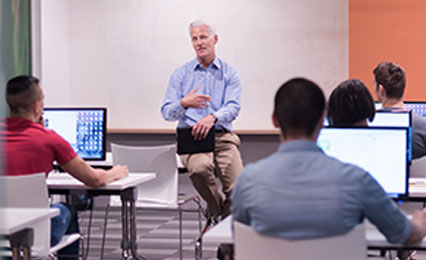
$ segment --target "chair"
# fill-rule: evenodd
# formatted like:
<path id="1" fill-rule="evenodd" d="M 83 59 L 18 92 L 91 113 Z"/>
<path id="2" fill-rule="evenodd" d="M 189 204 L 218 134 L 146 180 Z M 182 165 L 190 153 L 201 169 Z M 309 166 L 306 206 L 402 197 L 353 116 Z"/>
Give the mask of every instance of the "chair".
<path id="1" fill-rule="evenodd" d="M 238 222 L 234 222 L 235 248 L 235 255 L 237 260 L 272 259 L 288 259 L 309 260 L 313 259 L 320 260 L 358 260 L 367 259 L 367 253 L 365 235 L 365 225 L 358 225 L 346 234 L 331 237 L 314 239 L 290 240 L 262 235 L 258 233 L 248 226 Z"/>
<path id="2" fill-rule="evenodd" d="M 182 219 L 183 205 L 191 201 L 197 203 L 197 208 L 199 223 L 199 229 L 201 233 L 201 206 L 199 197 L 196 195 L 181 197 L 178 196 L 178 173 L 176 155 L 176 145 L 150 146 L 128 146 L 115 144 L 111 143 L 113 165 L 119 164 L 128 166 L 130 172 L 156 172 L 156 178 L 146 183 L 141 184 L 138 188 L 138 195 L 136 203 L 136 207 L 145 209 L 166 210 L 177 210 L 179 217 L 179 249 L 180 259 L 182 259 Z M 117 198 L 112 198 L 111 205 L 118 205 L 121 203 Z"/>
<path id="3" fill-rule="evenodd" d="M 18 208 L 22 207 L 35 208 L 48 208 L 49 204 L 48 191 L 46 183 L 46 177 L 45 173 L 39 173 L 37 174 L 14 176 L 0 176 L 0 190 L 3 194 L 0 199 L 0 207 L 13 207 Z M 50 247 L 50 220 L 46 220 L 38 225 L 34 226 L 34 243 L 32 247 L 32 254 L 40 257 L 53 256 L 56 252 L 81 238 L 81 235 L 77 233 L 75 234 L 64 235 L 57 245 Z"/>

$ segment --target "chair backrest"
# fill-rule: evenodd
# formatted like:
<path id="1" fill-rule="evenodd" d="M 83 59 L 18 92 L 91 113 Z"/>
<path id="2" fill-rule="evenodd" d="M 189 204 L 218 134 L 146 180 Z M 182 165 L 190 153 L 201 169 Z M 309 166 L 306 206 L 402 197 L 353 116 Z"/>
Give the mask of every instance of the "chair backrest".
<path id="1" fill-rule="evenodd" d="M 365 225 L 359 225 L 346 234 L 332 237 L 313 239 L 290 240 L 262 235 L 258 233 L 248 226 L 234 221 L 235 249 L 235 255 L 237 260 L 278 259 L 283 260 L 287 259 L 310 260 L 314 259 L 319 260 L 325 259 L 330 260 L 358 260 L 367 259 L 366 243 L 365 238 Z"/>
<path id="2" fill-rule="evenodd" d="M 128 146 L 115 144 L 111 143 L 113 165 L 119 164 L 128 166 L 130 172 L 156 172 L 156 178 L 148 182 L 141 184 L 138 188 L 138 201 L 143 201 L 167 204 L 177 204 L 178 184 L 178 174 L 176 158 L 176 145 L 148 146 Z"/>
<path id="3" fill-rule="evenodd" d="M 0 190 L 2 194 L 0 197 L 0 207 L 10 207 L 41 208 L 48 208 L 49 206 L 48 192 L 45 173 L 38 173 L 36 174 L 13 176 L 0 176 Z M 33 254 L 41 256 L 47 256 L 50 248 L 50 219 L 46 219 L 46 221 L 41 222 L 33 227 L 34 231 L 34 243 L 32 247 Z"/>
<path id="4" fill-rule="evenodd" d="M 2 195 L 0 198 L 0 207 L 23 207 L 42 208 L 46 208 L 49 206 L 48 191 L 46 183 L 46 177 L 45 173 L 38 173 L 36 174 L 25 175 L 15 176 L 0 176 L 0 191 L 2 191 Z"/>
<path id="5" fill-rule="evenodd" d="M 410 167 L 410 172 L 409 170 L 410 177 L 419 178 L 426 178 L 426 156 L 420 158 L 412 160 Z"/>

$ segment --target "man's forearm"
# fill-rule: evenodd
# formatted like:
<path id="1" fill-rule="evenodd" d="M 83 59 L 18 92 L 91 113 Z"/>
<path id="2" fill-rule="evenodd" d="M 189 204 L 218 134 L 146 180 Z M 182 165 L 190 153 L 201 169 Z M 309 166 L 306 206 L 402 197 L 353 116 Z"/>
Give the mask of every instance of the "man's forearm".
<path id="1" fill-rule="evenodd" d="M 411 224 L 413 224 L 412 227 L 413 227 L 409 238 L 403 243 L 407 245 L 416 243 L 420 241 L 425 237 L 426 233 L 426 231 L 421 228 L 421 227 L 414 223 Z"/>

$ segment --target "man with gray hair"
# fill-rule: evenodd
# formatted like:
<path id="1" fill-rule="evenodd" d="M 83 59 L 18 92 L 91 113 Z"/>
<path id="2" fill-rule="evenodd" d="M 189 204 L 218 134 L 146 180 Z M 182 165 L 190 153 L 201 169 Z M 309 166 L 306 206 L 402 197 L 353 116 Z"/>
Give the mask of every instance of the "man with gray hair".
<path id="1" fill-rule="evenodd" d="M 194 21 L 189 26 L 191 41 L 196 54 L 196 58 L 186 63 L 175 70 L 171 77 L 161 110 L 163 118 L 168 121 L 178 121 L 177 129 L 178 137 L 178 147 L 189 145 L 179 137 L 180 133 L 187 133 L 190 141 L 200 145 L 210 138 L 215 145 L 183 151 L 178 151 L 183 164 L 188 170 L 190 178 L 194 186 L 202 197 L 207 203 L 209 209 L 215 218 L 228 216 L 229 212 L 230 202 L 229 198 L 235 181 L 243 167 L 241 156 L 239 151 L 240 139 L 232 130 L 232 123 L 236 118 L 240 109 L 240 101 L 241 87 L 238 72 L 232 67 L 215 55 L 215 46 L 218 41 L 218 36 L 211 26 L 201 21 Z M 224 201 L 217 189 L 215 173 L 220 180 L 226 197 Z"/>

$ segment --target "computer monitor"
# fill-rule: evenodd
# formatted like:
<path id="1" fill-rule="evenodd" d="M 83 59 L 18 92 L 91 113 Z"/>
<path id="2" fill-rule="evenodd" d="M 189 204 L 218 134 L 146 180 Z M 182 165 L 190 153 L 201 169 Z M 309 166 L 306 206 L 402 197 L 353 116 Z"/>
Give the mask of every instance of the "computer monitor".
<path id="1" fill-rule="evenodd" d="M 52 129 L 69 142 L 71 146 L 79 156 L 85 160 L 105 160 L 106 154 L 106 108 L 45 108 L 43 115 L 45 127 L 48 129 Z"/>
<path id="2" fill-rule="evenodd" d="M 382 126 L 387 127 L 385 126 L 398 127 L 411 127 L 411 111 L 407 110 L 399 110 L 397 111 L 376 111 L 375 116 L 372 122 L 368 122 L 369 127 L 370 126 Z"/>
<path id="3" fill-rule="evenodd" d="M 407 110 L 411 110 L 417 114 L 423 117 L 426 117 L 426 101 L 404 101 L 404 105 Z M 376 101 L 375 104 L 376 111 L 382 108 L 382 104 Z"/>
<path id="4" fill-rule="evenodd" d="M 317 141 L 317 145 L 328 155 L 336 158 L 343 162 L 354 164 L 369 172 L 383 188 L 388 195 L 396 199 L 406 199 L 408 196 L 408 175 L 409 139 L 408 128 L 386 127 L 345 128 L 336 128 L 328 127 L 322 129 Z"/>
<path id="5" fill-rule="evenodd" d="M 404 104 L 406 108 L 413 111 L 417 114 L 423 117 L 426 117 L 426 101 L 405 101 Z"/>
<path id="6" fill-rule="evenodd" d="M 411 111 L 406 110 L 408 111 L 376 111 L 375 116 L 372 123 L 367 120 L 368 126 L 385 126 L 406 127 L 411 127 Z M 323 126 L 329 126 L 329 123 L 326 117 L 323 124 Z"/>

